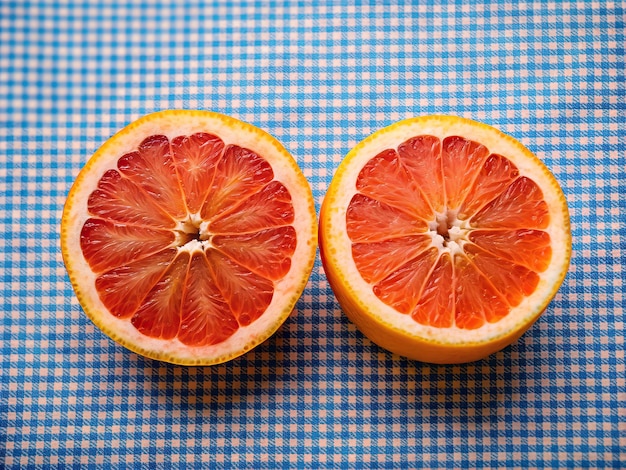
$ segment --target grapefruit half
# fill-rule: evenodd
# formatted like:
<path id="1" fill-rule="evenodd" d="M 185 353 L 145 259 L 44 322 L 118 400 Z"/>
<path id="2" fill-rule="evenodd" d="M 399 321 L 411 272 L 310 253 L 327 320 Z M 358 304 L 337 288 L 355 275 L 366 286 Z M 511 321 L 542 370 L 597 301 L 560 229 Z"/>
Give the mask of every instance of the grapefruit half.
<path id="1" fill-rule="evenodd" d="M 310 188 L 295 160 L 276 139 L 254 126 L 223 115 L 206 111 L 169 110 L 147 115 L 115 134 L 90 158 L 74 182 L 65 204 L 61 225 L 61 249 L 69 277 L 83 310 L 103 332 L 129 349 L 148 357 L 178 364 L 207 365 L 224 362 L 245 353 L 271 336 L 289 316 L 307 283 L 314 262 L 317 245 L 317 227 L 314 203 Z"/>
<path id="2" fill-rule="evenodd" d="M 369 136 L 348 153 L 336 171 L 321 207 L 319 236 L 322 261 L 329 282 L 343 311 L 356 326 L 375 343 L 402 356 L 431 363 L 457 363 L 475 361 L 502 349 L 520 337 L 537 319 L 554 297 L 568 270 L 571 248 L 569 216 L 565 197 L 555 178 L 544 164 L 518 141 L 485 124 L 453 116 L 426 116 L 398 122 Z"/>

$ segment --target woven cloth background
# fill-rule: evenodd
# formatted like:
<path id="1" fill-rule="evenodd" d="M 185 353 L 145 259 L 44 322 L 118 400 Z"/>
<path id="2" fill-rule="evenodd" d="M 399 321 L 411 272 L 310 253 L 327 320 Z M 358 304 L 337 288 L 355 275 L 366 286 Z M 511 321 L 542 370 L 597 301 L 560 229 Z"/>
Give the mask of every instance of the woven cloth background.
<path id="1" fill-rule="evenodd" d="M 216 2 L 0 1 L 0 335 L 0 468 L 44 467 L 361 468 L 626 468 L 626 397 L 624 343 L 624 269 L 626 262 L 626 109 L 623 2 L 463 1 L 368 4 L 343 7 L 332 3 Z M 572 219 L 574 250 L 569 276 L 540 321 L 515 344 L 483 361 L 461 366 L 436 366 L 409 361 L 383 351 L 364 338 L 341 314 L 318 262 L 296 310 L 276 335 L 252 352 L 225 365 L 203 368 L 178 367 L 138 357 L 105 337 L 82 313 L 69 283 L 59 249 L 59 220 L 70 184 L 86 160 L 109 136 L 139 116 L 164 108 L 212 109 L 248 121 L 272 133 L 293 153 L 311 183 L 318 209 L 335 168 L 349 149 L 368 134 L 402 118 L 434 113 L 456 114 L 490 123 L 520 140 L 550 166 L 566 193 Z"/>

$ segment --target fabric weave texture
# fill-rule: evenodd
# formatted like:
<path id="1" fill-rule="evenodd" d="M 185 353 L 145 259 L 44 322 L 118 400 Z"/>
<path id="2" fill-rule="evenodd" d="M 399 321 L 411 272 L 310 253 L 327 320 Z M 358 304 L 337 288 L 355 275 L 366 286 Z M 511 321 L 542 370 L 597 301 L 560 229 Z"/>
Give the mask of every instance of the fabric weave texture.
<path id="1" fill-rule="evenodd" d="M 626 148 L 625 2 L 505 1 L 356 2 L 350 7 L 336 2 L 212 2 L 9 0 L 0 2 L 0 460 L 2 468 L 413 468 L 622 468 L 626 466 L 626 394 L 624 346 L 624 269 L 626 262 Z M 59 243 L 60 218 L 67 192 L 84 162 L 112 134 L 143 114 L 170 108 L 208 109 L 233 116 L 262 128 L 282 142 L 302 167 L 319 206 L 336 167 L 351 147 L 371 133 L 400 119 L 427 114 L 453 114 L 483 121 L 517 138 L 549 166 L 563 187 L 571 213 L 573 253 L 569 276 L 541 319 L 515 344 L 483 361 L 465 365 L 437 366 L 401 359 L 373 345 L 341 314 L 318 260 L 306 289 L 291 317 L 271 339 L 235 361 L 214 367 L 179 367 L 142 358 L 111 341 L 90 322 L 78 305 L 62 262 Z"/>

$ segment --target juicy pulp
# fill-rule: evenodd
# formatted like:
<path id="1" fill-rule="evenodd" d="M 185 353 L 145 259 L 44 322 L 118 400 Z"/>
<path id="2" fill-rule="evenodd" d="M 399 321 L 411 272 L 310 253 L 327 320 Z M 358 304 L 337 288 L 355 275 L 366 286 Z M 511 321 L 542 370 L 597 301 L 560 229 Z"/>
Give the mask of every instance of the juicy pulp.
<path id="1" fill-rule="evenodd" d="M 243 326 L 249 325 L 263 314 L 272 300 L 275 281 L 282 279 L 289 271 L 297 243 L 291 195 L 285 186 L 275 179 L 271 166 L 260 154 L 236 145 L 227 145 L 218 137 L 205 132 L 170 139 L 162 135 L 150 135 L 133 151 L 119 157 L 116 168 L 105 171 L 88 200 L 89 217 L 83 225 L 80 238 L 82 252 L 91 269 L 97 274 L 95 285 L 100 299 L 113 316 L 130 320 L 137 330 L 149 337 L 178 340 L 188 346 L 203 346 L 222 342 Z"/>
<path id="2" fill-rule="evenodd" d="M 443 328 L 475 329 L 500 320 L 536 289 L 539 281 L 538 273 L 546 269 L 551 259 L 550 235 L 545 231 L 549 224 L 549 212 L 541 190 L 532 179 L 522 176 L 514 164 L 504 156 L 490 153 L 486 147 L 467 138 L 452 136 L 441 139 L 428 135 L 420 135 L 407 140 L 395 149 L 387 149 L 370 159 L 359 172 L 355 193 L 346 211 L 346 229 L 352 244 L 352 255 L 357 269 L 379 299 L 399 312 L 410 315 L 417 323 Z"/>

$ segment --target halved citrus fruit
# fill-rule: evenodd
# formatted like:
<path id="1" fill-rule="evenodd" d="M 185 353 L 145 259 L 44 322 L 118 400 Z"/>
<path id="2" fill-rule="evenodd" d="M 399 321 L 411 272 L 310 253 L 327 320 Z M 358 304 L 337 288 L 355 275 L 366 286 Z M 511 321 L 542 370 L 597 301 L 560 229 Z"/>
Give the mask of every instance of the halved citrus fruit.
<path id="1" fill-rule="evenodd" d="M 317 229 L 315 207 L 310 187 L 294 159 L 278 141 L 260 129 L 227 116 L 205 111 L 167 111 L 147 115 L 115 134 L 92 157 L 79 174 L 68 195 L 61 223 L 62 254 L 75 292 L 85 312 L 101 330 L 126 347 L 145 356 L 178 364 L 208 365 L 223 362 L 243 354 L 271 336 L 288 317 L 308 281 L 317 249 Z"/>
<path id="2" fill-rule="evenodd" d="M 343 311 L 365 335 L 380 346 L 406 357 L 433 363 L 459 363 L 477 360 L 508 346 L 533 324 L 555 295 L 568 270 L 571 248 L 569 217 L 566 200 L 555 178 L 540 160 L 516 140 L 487 125 L 452 116 L 428 116 L 401 121 L 377 132 L 362 141 L 344 158 L 331 182 L 321 208 L 319 237 L 322 261 L 329 282 Z"/>

